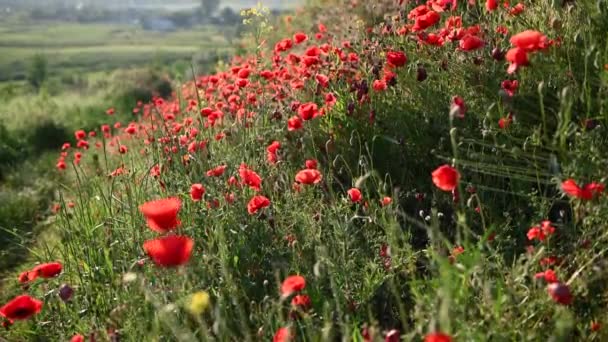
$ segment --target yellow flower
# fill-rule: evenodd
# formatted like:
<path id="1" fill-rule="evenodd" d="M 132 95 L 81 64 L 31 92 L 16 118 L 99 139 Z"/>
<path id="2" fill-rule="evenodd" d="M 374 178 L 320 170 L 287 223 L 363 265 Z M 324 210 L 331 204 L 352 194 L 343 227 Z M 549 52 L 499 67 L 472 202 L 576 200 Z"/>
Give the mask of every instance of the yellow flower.
<path id="1" fill-rule="evenodd" d="M 196 316 L 201 314 L 209 308 L 210 304 L 210 296 L 208 292 L 204 291 L 200 291 L 193 294 L 190 298 L 190 300 L 187 306 L 187 309 L 191 314 Z"/>

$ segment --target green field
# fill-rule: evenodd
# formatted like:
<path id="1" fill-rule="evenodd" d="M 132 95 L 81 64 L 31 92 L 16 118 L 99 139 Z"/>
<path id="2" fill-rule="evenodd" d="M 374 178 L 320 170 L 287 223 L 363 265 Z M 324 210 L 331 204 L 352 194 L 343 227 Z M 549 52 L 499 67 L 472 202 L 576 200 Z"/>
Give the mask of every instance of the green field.
<path id="1" fill-rule="evenodd" d="M 3 52 L 0 56 L 0 81 L 24 78 L 29 61 L 35 54 L 44 54 L 48 60 L 50 73 L 55 75 L 58 70 L 65 72 L 97 71 L 143 65 L 152 62 L 171 63 L 178 60 L 188 60 L 197 54 L 207 55 L 213 53 L 227 51 L 228 43 L 223 33 L 216 28 L 202 26 L 187 30 L 182 30 L 166 33 L 144 30 L 133 26 L 106 24 L 44 23 L 15 25 L 6 23 L 0 23 L 0 48 Z"/>

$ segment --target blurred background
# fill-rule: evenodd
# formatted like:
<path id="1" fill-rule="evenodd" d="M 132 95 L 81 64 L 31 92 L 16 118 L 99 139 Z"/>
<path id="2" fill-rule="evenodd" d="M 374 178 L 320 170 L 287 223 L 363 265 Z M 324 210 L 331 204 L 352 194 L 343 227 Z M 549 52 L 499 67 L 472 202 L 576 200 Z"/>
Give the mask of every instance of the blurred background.
<path id="1" fill-rule="evenodd" d="M 0 273 L 8 269 L 25 256 L 28 244 L 46 225 L 45 221 L 56 199 L 55 190 L 60 179 L 54 167 L 61 144 L 75 140 L 72 133 L 80 128 L 89 131 L 98 130 L 101 124 L 127 123 L 135 118 L 133 111 L 138 101 L 147 102 L 154 96 L 169 97 L 176 84 L 192 79 L 192 72 L 206 74 L 220 62 L 237 53 L 242 34 L 247 29 L 240 14 L 242 10 L 259 6 L 269 9 L 269 16 L 278 15 L 299 5 L 301 1 L 291 0 L 0 0 Z M 111 117 L 105 114 L 110 107 L 117 113 Z"/>

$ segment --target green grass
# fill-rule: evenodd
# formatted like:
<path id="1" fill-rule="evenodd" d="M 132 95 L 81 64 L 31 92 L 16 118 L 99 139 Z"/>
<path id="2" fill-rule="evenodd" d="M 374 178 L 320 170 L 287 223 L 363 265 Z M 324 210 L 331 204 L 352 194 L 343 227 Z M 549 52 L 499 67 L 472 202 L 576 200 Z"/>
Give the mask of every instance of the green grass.
<path id="1" fill-rule="evenodd" d="M 223 53 L 229 50 L 223 35 L 218 29 L 211 27 L 196 27 L 190 30 L 182 30 L 166 33 L 148 31 L 124 25 L 98 24 L 48 23 L 10 25 L 2 26 L 0 22 L 0 48 L 4 51 L 0 57 L 0 80 L 8 80 L 24 77 L 31 58 L 36 54 L 43 54 L 47 57 L 51 74 L 88 72 L 92 71 L 107 70 L 144 65 L 156 61 L 165 65 L 179 60 L 189 61 L 195 54 Z"/>
<path id="2" fill-rule="evenodd" d="M 392 29 L 406 24 L 394 0 L 353 4 L 337 1 L 299 13 L 290 25 L 268 32 L 269 46 L 301 29 L 312 36 L 322 21 L 333 35 L 328 56 L 321 55 L 318 64 L 294 67 L 292 59 L 271 59 L 269 51 L 252 50 L 250 83 L 246 85 L 228 68 L 213 82 L 186 83 L 174 98 L 155 102 L 139 120 L 134 136 L 117 129 L 107 138 L 88 139 L 101 147 L 67 152 L 68 169 L 57 174 L 57 200 L 62 210 L 54 217 L 50 243 L 38 239 L 27 262 L 5 279 L 0 303 L 24 293 L 45 302 L 41 313 L 8 328 L 8 340 L 68 340 L 77 333 L 109 341 L 117 335 L 124 341 L 271 341 L 280 328 L 287 328 L 295 341 L 439 341 L 429 336 L 440 331 L 455 341 L 603 341 L 607 339 L 608 277 L 603 270 L 608 263 L 608 198 L 603 190 L 589 198 L 566 191 L 561 183 L 570 178 L 581 184 L 607 184 L 608 100 L 608 3 L 580 0 L 567 9 L 549 0 L 527 1 L 525 11 L 516 17 L 503 8 L 491 13 L 460 1 L 455 12 L 444 12 L 432 31 L 445 26 L 449 16 L 461 14 L 464 27 L 480 25 L 485 46 L 473 51 L 460 51 L 458 41 L 436 46 L 421 43 L 419 34 L 393 35 L 384 23 L 390 17 Z M 562 43 L 529 54 L 531 63 L 509 76 L 506 62 L 492 58 L 493 48 L 511 49 L 510 37 L 525 30 L 535 30 Z M 193 239 L 192 256 L 177 268 L 162 267 L 144 247 L 146 242 L 175 234 Z M 61 261 L 64 270 L 56 277 L 18 285 L 17 274 L 50 261 Z M 309 296 L 310 306 L 295 305 L 292 294 L 281 294 L 282 282 L 293 274 L 307 279 L 298 294 Z M 144 214 L 141 204 L 168 196 L 182 200 L 178 213 L 163 207 Z M 295 184 L 308 159 L 316 159 L 322 178 L 313 184 Z M 461 177 L 446 190 L 431 174 L 442 165 L 451 165 Z M 544 240 L 530 239 L 529 230 L 547 219 L 555 229 Z M 386 65 L 390 51 L 405 52 L 409 61 L 399 68 Z M 297 104 L 313 102 L 325 111 L 309 119 Z M 208 292 L 211 303 L 192 310 L 194 293 Z M 253 213 L 249 202 L 258 195 L 266 196 L 271 204 Z M 517 79 L 520 85 L 511 98 L 502 88 L 501 81 Z M 200 202 L 190 198 L 191 185 L 199 183 L 207 189 Z M 305 58 L 305 50 L 320 42 L 311 39 L 288 52 Z M 223 111 L 223 120 L 201 116 L 201 106 Z M 74 289 L 73 298 L 64 302 L 57 294 L 63 283 Z M 467 109 L 461 118 L 451 106 L 456 96 L 462 97 Z M 383 90 L 375 86 L 390 70 L 396 78 Z M 288 119 L 305 118 L 302 129 L 288 130 Z M 224 175 L 208 177 L 207 170 L 226 164 Z M 548 271 L 554 271 L 562 291 L 554 293 Z M 280 77 L 267 81 L 259 75 L 264 70 L 275 70 Z M 156 250 L 174 256 L 182 253 L 175 245 Z M 109 124 L 117 120 L 93 111 L 89 115 Z M 318 85 L 315 75 L 324 74 L 330 80 L 326 89 Z M 253 170 L 262 180 L 258 190 L 252 184 L 257 179 L 243 169 Z M 511 113 L 514 119 L 506 129 L 498 124 Z M 363 200 L 355 202 L 349 192 L 357 188 Z M 565 290 L 572 295 L 572 302 L 558 301 Z M 337 48 L 359 57 L 339 58 Z M 506 37 L 495 30 L 501 24 L 511 32 Z M 173 231 L 159 233 L 152 220 Z M 72 165 L 76 151 L 83 153 L 82 162 Z M 335 104 L 327 104 L 329 91 L 335 96 Z M 393 201 L 386 206 L 380 201 L 388 195 Z M 274 156 L 268 148 L 281 143 Z M 70 115 L 59 119 L 72 126 Z M 416 4 L 406 3 L 406 15 Z M 604 326 L 592 330 L 592 322 Z"/>

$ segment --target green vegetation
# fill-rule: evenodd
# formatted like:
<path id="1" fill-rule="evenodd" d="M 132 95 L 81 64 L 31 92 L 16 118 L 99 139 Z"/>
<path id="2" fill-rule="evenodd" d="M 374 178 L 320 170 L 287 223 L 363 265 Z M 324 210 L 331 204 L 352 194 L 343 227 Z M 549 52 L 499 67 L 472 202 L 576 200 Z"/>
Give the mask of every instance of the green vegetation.
<path id="1" fill-rule="evenodd" d="M 603 341 L 607 339 L 608 277 L 603 270 L 608 262 L 608 201 L 606 168 L 608 159 L 608 59 L 608 2 L 587 0 L 562 3 L 548 0 L 523 1 L 519 3 L 431 1 L 421 4 L 388 0 L 363 2 L 312 0 L 306 9 L 275 21 L 263 7 L 244 11 L 247 33 L 239 47 L 239 57 L 218 65 L 218 70 L 172 82 L 175 75 L 158 65 L 145 69 L 92 75 L 77 81 L 39 134 L 14 110 L 6 118 L 12 125 L 0 132 L 9 152 L 0 156 L 13 160 L 43 146 L 38 136 L 61 137 L 64 128 L 69 131 L 71 145 L 55 152 L 49 177 L 55 185 L 55 214 L 49 217 L 48 237 L 29 243 L 30 255 L 5 277 L 0 303 L 31 303 L 4 311 L 8 340 L 210 341 L 426 341 Z M 14 198 L 4 215 L 14 221 L 37 215 L 17 208 L 35 206 L 36 198 Z M 16 231 L 0 239 L 13 257 L 30 235 Z M 20 89 L 10 88 L 9 107 L 30 106 L 30 113 L 48 105 L 18 100 Z M 43 101 L 52 88 L 50 79 L 33 98 Z M 112 116 L 104 112 L 109 106 L 117 110 Z M 78 112 L 64 112 L 75 103 Z"/>

